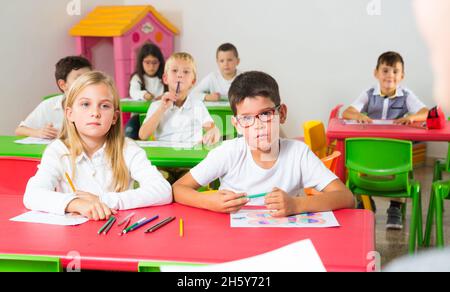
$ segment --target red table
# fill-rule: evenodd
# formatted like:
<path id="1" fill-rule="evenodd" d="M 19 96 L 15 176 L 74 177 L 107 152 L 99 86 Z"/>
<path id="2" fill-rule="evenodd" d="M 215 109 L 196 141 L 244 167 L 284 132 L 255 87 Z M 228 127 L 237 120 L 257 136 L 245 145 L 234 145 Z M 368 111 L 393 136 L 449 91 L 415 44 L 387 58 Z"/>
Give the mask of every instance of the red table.
<path id="1" fill-rule="evenodd" d="M 327 136 L 330 141 L 337 140 L 336 150 L 341 152 L 342 154 L 338 161 L 337 172 L 338 177 L 344 182 L 346 181 L 345 164 L 345 139 L 350 138 L 369 137 L 387 138 L 414 141 L 450 141 L 450 121 L 447 121 L 446 128 L 439 130 L 429 130 L 410 126 L 392 125 L 369 125 L 365 124 L 357 125 L 346 125 L 342 119 L 332 119 L 329 123 L 327 132 Z"/>
<path id="2" fill-rule="evenodd" d="M 81 269 L 96 270 L 137 271 L 139 261 L 155 262 L 220 263 L 245 258 L 273 250 L 303 239 L 311 239 L 324 263 L 327 271 L 365 271 L 370 262 L 367 258 L 368 253 L 374 250 L 374 217 L 372 212 L 363 210 L 342 210 L 335 213 L 341 227 L 325 229 L 245 228 L 230 228 L 230 216 L 175 204 L 166 206 L 141 209 L 137 210 L 134 219 L 158 215 L 162 218 L 175 215 L 178 219 L 153 234 L 144 234 L 145 228 L 122 237 L 118 236 L 118 229 L 116 224 L 107 236 L 98 236 L 97 231 L 105 222 L 90 222 L 74 227 L 68 227 L 12 222 L 10 219 L 27 211 L 22 204 L 21 197 L 16 196 L 0 195 L 1 212 L 0 217 L 0 254 L 16 254 L 59 257 L 65 268 L 71 260 L 67 255 L 73 250 L 81 255 Z M 179 237 L 178 218 L 183 218 L 185 225 L 185 234 L 183 238 Z M 120 213 L 121 219 L 132 211 Z"/>

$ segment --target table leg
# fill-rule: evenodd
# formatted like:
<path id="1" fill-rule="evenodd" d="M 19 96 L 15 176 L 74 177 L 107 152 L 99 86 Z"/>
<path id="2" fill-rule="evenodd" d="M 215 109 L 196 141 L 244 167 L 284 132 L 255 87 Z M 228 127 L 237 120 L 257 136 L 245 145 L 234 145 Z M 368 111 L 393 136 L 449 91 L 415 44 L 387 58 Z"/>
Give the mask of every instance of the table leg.
<path id="1" fill-rule="evenodd" d="M 337 151 L 341 152 L 341 156 L 338 158 L 336 171 L 336 175 L 340 178 L 343 183 L 346 183 L 346 179 L 345 160 L 345 140 L 341 139 L 339 139 L 337 140 L 336 149 Z"/>

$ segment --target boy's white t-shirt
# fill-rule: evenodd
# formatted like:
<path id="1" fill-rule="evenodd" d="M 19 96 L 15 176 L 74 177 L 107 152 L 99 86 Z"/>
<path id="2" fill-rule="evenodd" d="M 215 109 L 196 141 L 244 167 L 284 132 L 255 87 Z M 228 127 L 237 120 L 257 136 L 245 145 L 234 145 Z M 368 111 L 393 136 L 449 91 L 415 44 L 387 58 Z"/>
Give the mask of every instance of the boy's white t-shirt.
<path id="1" fill-rule="evenodd" d="M 250 148 L 246 143 L 244 138 L 237 138 L 237 139 L 226 141 L 220 146 L 209 153 L 206 159 L 196 166 L 190 172 L 193 177 L 200 185 L 204 186 L 218 178 L 220 179 L 220 190 L 228 190 L 236 192 L 241 192 L 251 195 L 270 192 L 276 187 L 281 189 L 292 196 L 299 195 L 302 188 L 314 188 L 321 191 L 337 178 L 308 147 L 307 145 L 300 141 L 284 139 L 280 139 L 280 151 L 278 159 L 275 165 L 270 169 L 264 169 L 257 165 L 254 160 Z"/>
<path id="2" fill-rule="evenodd" d="M 59 95 L 43 101 L 31 112 L 25 120 L 21 122 L 19 126 L 23 127 L 23 126 L 34 129 L 40 129 L 44 127 L 49 124 L 53 124 L 54 128 L 61 130 L 62 128 L 64 117 L 64 112 L 62 103 L 64 99 L 65 95 Z"/>
<path id="3" fill-rule="evenodd" d="M 165 112 L 154 134 L 156 141 L 175 142 L 192 142 L 196 143 L 202 141 L 203 133 L 203 126 L 207 123 L 214 122 L 203 102 L 195 98 L 194 99 L 190 93 L 182 107 L 173 106 Z M 160 100 L 151 104 L 144 122 L 145 123 L 151 118 L 159 108 L 162 101 Z"/>
<path id="4" fill-rule="evenodd" d="M 136 101 L 145 100 L 144 95 L 148 92 L 157 97 L 161 96 L 164 92 L 164 86 L 161 79 L 158 77 L 150 77 L 144 74 L 145 87 L 146 91 L 141 89 L 141 82 L 138 75 L 134 75 L 130 82 L 130 89 L 129 93 L 132 100 L 138 100 Z"/>
<path id="5" fill-rule="evenodd" d="M 213 72 L 208 75 L 197 85 L 193 91 L 196 93 L 196 97 L 201 98 L 203 101 L 208 92 L 209 93 L 214 93 L 218 92 L 223 97 L 227 97 L 231 85 L 235 78 L 228 80 L 224 79 L 220 71 L 218 70 Z M 238 70 L 235 77 L 239 75 L 240 73 Z"/>

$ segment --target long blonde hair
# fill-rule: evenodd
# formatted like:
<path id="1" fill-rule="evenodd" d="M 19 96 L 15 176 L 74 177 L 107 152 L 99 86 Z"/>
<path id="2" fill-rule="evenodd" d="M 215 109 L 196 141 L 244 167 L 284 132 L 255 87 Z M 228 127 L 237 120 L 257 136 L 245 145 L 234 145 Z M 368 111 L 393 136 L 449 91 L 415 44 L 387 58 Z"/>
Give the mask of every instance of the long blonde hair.
<path id="1" fill-rule="evenodd" d="M 124 156 L 125 138 L 122 127 L 122 121 L 121 114 L 119 114 L 118 120 L 110 129 L 106 135 L 106 143 L 105 150 L 106 156 L 113 173 L 112 187 L 115 192 L 122 192 L 128 189 L 130 181 L 130 174 L 125 162 Z M 75 81 L 69 90 L 65 101 L 64 108 L 72 107 L 80 93 L 86 88 L 92 85 L 105 84 L 113 96 L 113 105 L 115 111 L 120 111 L 120 98 L 114 83 L 110 77 L 101 72 L 93 71 L 84 74 Z M 72 177 L 75 178 L 76 174 L 76 158 L 83 153 L 85 146 L 78 132 L 74 123 L 70 122 L 65 113 L 63 127 L 59 139 L 64 143 L 69 150 L 69 154 L 72 167 Z"/>

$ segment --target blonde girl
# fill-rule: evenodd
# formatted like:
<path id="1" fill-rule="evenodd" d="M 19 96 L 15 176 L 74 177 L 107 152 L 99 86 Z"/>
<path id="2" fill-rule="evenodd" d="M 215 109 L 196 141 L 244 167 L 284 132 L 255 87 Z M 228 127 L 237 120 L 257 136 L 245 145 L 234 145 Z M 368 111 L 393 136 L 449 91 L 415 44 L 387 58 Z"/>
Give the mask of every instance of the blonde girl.
<path id="1" fill-rule="evenodd" d="M 94 220 L 105 220 L 117 211 L 171 203 L 172 194 L 170 185 L 151 164 L 147 158 L 145 152 L 132 141 L 125 138 L 123 133 L 118 94 L 111 78 L 100 72 L 90 72 L 81 76 L 72 86 L 66 99 L 64 123 L 60 138 L 49 145 L 44 154 L 38 172 L 28 183 L 24 198 L 24 204 L 28 209 L 58 214 L 77 213 Z M 135 180 L 139 183 L 139 188 L 132 189 Z M 73 188 L 66 177 L 69 176 L 73 182 Z"/>

